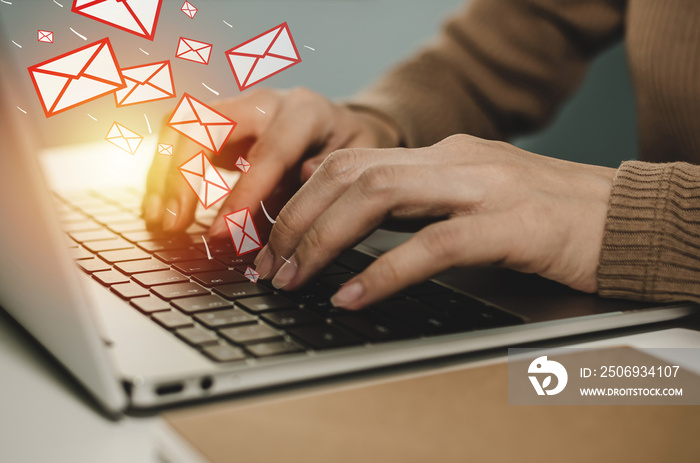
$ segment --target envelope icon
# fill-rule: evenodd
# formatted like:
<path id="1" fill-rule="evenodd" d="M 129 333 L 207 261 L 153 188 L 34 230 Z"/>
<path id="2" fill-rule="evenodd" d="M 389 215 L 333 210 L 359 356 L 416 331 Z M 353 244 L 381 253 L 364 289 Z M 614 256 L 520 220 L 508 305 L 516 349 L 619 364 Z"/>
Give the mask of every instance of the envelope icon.
<path id="1" fill-rule="evenodd" d="M 170 61 L 163 61 L 144 65 L 120 69 L 127 87 L 115 92 L 115 99 L 117 107 L 119 107 L 176 97 L 175 92 Z"/>
<path id="2" fill-rule="evenodd" d="M 192 19 L 193 19 L 196 14 L 198 10 L 198 9 L 191 4 L 187 1 L 185 1 L 181 9 L 184 13 Z"/>
<path id="3" fill-rule="evenodd" d="M 204 209 L 207 209 L 225 197 L 231 190 L 221 175 L 211 163 L 208 159 L 203 151 L 202 151 L 179 167 L 180 172 L 193 190 L 197 196 Z"/>
<path id="4" fill-rule="evenodd" d="M 249 208 L 245 208 L 224 216 L 225 221 L 228 227 L 236 251 L 239 256 L 262 248 L 258 235 L 257 230 L 253 222 Z"/>
<path id="5" fill-rule="evenodd" d="M 170 120 L 168 124 L 169 126 L 202 146 L 218 154 L 226 141 L 238 123 L 219 113 L 205 105 L 188 94 L 184 94 Z"/>
<path id="6" fill-rule="evenodd" d="M 286 22 L 225 52 L 228 59 L 238 86 L 241 91 L 290 67 L 301 62 L 299 55 Z"/>
<path id="7" fill-rule="evenodd" d="M 53 43 L 54 41 L 53 36 L 53 32 L 49 31 L 42 30 L 38 30 L 37 33 L 37 38 L 39 42 L 49 43 Z"/>
<path id="8" fill-rule="evenodd" d="M 235 163 L 235 166 L 245 173 L 247 173 L 251 166 L 252 165 L 243 158 L 239 156 Z"/>
<path id="9" fill-rule="evenodd" d="M 143 140 L 143 137 L 121 125 L 116 122 L 114 122 L 105 139 L 116 146 L 129 153 L 134 155 Z"/>
<path id="10" fill-rule="evenodd" d="M 103 39 L 28 68 L 32 80 L 45 113 L 49 117 L 126 87 L 109 39 Z"/>
<path id="11" fill-rule="evenodd" d="M 154 37 L 161 6 L 163 0 L 74 0 L 71 11 L 109 25 L 145 38 L 152 41 Z"/>
<path id="12" fill-rule="evenodd" d="M 176 53 L 176 57 L 198 63 L 207 65 L 209 61 L 213 45 L 208 43 L 196 41 L 196 40 L 180 37 Z"/>
<path id="13" fill-rule="evenodd" d="M 158 153 L 162 155 L 172 156 L 173 154 L 173 145 L 165 144 L 158 144 Z"/>
<path id="14" fill-rule="evenodd" d="M 252 283 L 257 283 L 258 280 L 260 276 L 260 274 L 249 266 L 248 266 L 244 272 L 244 276 L 249 279 Z"/>

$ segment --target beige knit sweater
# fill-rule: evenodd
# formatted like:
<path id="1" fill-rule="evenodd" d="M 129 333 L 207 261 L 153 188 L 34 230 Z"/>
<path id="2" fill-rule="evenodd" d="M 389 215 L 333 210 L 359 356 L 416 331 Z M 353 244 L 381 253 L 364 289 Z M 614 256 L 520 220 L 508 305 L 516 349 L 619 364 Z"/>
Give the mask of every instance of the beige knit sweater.
<path id="1" fill-rule="evenodd" d="M 410 147 L 427 146 L 455 133 L 468 133 L 490 139 L 505 139 L 540 128 L 547 124 L 565 99 L 580 85 L 592 57 L 618 40 L 624 40 L 636 98 L 642 160 L 622 163 L 614 182 L 598 272 L 599 293 L 604 296 L 661 301 L 686 300 L 700 301 L 700 165 L 700 137 L 700 0 L 473 0 L 447 23 L 437 40 L 411 59 L 403 63 L 354 100 L 355 104 L 390 118 L 400 130 L 403 144 Z"/>

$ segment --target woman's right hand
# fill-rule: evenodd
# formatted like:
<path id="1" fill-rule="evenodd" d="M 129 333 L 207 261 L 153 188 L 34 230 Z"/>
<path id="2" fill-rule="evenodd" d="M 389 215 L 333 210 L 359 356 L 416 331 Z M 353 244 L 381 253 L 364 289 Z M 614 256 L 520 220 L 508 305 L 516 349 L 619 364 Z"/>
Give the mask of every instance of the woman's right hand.
<path id="1" fill-rule="evenodd" d="M 335 103 L 318 94 L 306 89 L 283 91 L 260 89 L 230 100 L 226 100 L 210 105 L 215 109 L 235 121 L 237 125 L 219 156 L 208 154 L 214 164 L 231 167 L 241 154 L 251 165 L 249 172 L 242 175 L 223 204 L 208 234 L 214 238 L 224 236 L 229 232 L 222 216 L 248 206 L 254 215 L 260 208 L 260 202 L 272 196 L 282 197 L 284 203 L 306 181 L 329 154 L 341 148 L 362 147 L 393 147 L 399 143 L 399 132 L 388 122 L 370 112 L 357 111 Z M 144 218 L 150 227 L 160 227 L 165 231 L 182 231 L 192 223 L 197 202 L 197 198 L 178 170 L 179 166 L 202 148 L 165 125 L 159 142 L 174 145 L 173 156 L 155 155 L 148 176 L 146 194 L 143 201 Z M 166 214 L 166 208 L 173 212 Z"/>

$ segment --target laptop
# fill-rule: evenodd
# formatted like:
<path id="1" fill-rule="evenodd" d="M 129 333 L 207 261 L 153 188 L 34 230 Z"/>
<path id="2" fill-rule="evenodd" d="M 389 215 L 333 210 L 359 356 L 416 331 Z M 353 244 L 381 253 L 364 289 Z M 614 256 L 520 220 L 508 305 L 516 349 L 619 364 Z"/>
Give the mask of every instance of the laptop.
<path id="1" fill-rule="evenodd" d="M 210 217 L 201 218 L 183 235 L 169 236 L 147 231 L 140 217 L 140 192 L 130 188 L 78 191 L 50 191 L 39 162 L 35 116 L 19 113 L 19 71 L 11 63 L 6 40 L 0 41 L 0 126 L 3 151 L 0 161 L 0 306 L 58 360 L 84 387 L 106 411 L 116 416 L 128 410 L 140 410 L 313 379 L 589 332 L 675 319 L 694 313 L 694 306 L 683 304 L 662 306 L 596 298 L 535 277 L 493 268 L 454 270 L 408 289 L 364 311 L 351 313 L 331 306 L 328 297 L 355 273 L 363 270 L 376 256 L 399 243 L 405 236 L 380 231 L 342 255 L 311 284 L 294 294 L 277 291 L 266 281 L 250 282 L 244 274 L 255 255 L 238 256 L 232 243 L 206 243 L 203 237 Z"/>

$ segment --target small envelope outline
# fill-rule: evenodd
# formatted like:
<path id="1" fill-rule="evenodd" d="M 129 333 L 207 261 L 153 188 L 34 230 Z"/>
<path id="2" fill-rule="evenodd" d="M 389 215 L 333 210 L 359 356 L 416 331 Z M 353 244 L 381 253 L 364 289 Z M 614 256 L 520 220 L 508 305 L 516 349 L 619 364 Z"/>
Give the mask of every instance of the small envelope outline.
<path id="1" fill-rule="evenodd" d="M 163 144 L 159 143 L 158 146 L 158 153 L 162 155 L 171 156 L 173 155 L 173 145 L 167 144 Z"/>
<path id="2" fill-rule="evenodd" d="M 156 28 L 163 0 L 75 0 L 70 11 L 153 41 L 155 36 Z"/>
<path id="3" fill-rule="evenodd" d="M 244 90 L 284 70 L 301 62 L 300 57 L 287 23 L 285 22 L 225 52 L 240 91 Z"/>
<path id="4" fill-rule="evenodd" d="M 192 39 L 181 37 L 180 36 L 176 52 L 176 57 L 186 60 L 206 65 L 209 63 L 213 45 L 205 42 L 202 42 Z"/>
<path id="5" fill-rule="evenodd" d="M 115 102 L 118 107 L 161 100 L 176 97 L 170 61 L 170 60 L 126 68 L 120 69 L 127 88 L 115 91 Z"/>
<path id="6" fill-rule="evenodd" d="M 258 280 L 260 276 L 260 274 L 249 266 L 248 265 L 243 275 L 247 278 L 253 283 L 257 283 Z"/>
<path id="7" fill-rule="evenodd" d="M 239 256 L 261 249 L 262 247 L 257 230 L 253 221 L 249 208 L 245 208 L 224 216 L 225 221 L 229 230 L 237 255 Z"/>
<path id="8" fill-rule="evenodd" d="M 245 158 L 239 156 L 235 163 L 235 166 L 242 171 L 244 172 L 242 173 L 247 173 L 251 166 L 251 164 L 244 159 Z"/>
<path id="9" fill-rule="evenodd" d="M 135 154 L 143 139 L 143 137 L 120 124 L 115 121 L 104 139 L 108 141 L 123 150 L 133 155 Z"/>
<path id="10" fill-rule="evenodd" d="M 203 151 L 201 151 L 193 157 L 188 160 L 179 167 L 181 173 L 198 198 L 204 209 L 207 209 L 223 199 L 231 190 L 219 172 L 210 162 Z M 200 188 L 204 182 L 204 188 Z"/>
<path id="11" fill-rule="evenodd" d="M 185 1 L 181 9 L 181 11 L 191 18 L 193 20 L 198 10 L 197 8 L 187 1 Z"/>
<path id="12" fill-rule="evenodd" d="M 236 122 L 207 106 L 185 92 L 167 125 L 204 147 L 218 154 L 237 124 Z"/>
<path id="13" fill-rule="evenodd" d="M 75 107 L 91 101 L 126 87 L 110 42 L 108 37 L 68 52 L 28 68 L 29 73 L 46 116 L 49 117 Z"/>
<path id="14" fill-rule="evenodd" d="M 54 42 L 53 33 L 52 31 L 41 30 L 37 30 L 37 39 L 39 42 L 48 43 L 52 43 Z"/>

